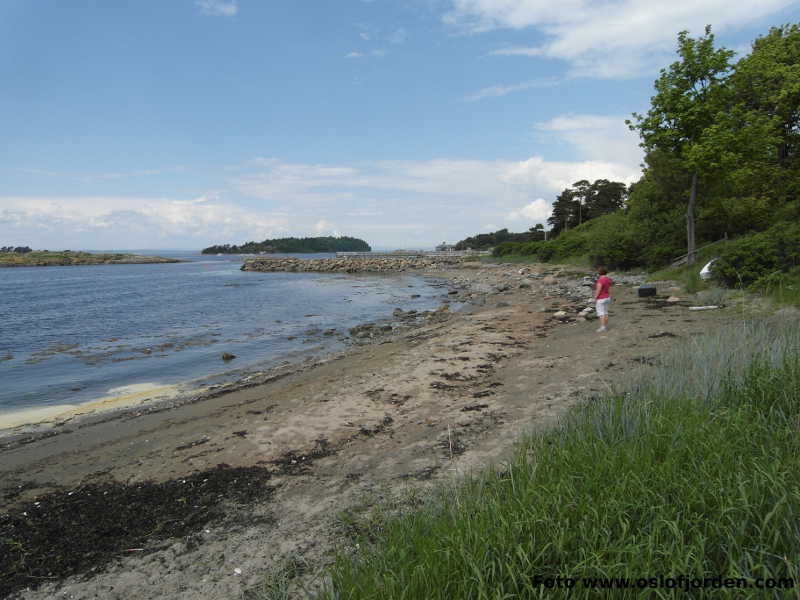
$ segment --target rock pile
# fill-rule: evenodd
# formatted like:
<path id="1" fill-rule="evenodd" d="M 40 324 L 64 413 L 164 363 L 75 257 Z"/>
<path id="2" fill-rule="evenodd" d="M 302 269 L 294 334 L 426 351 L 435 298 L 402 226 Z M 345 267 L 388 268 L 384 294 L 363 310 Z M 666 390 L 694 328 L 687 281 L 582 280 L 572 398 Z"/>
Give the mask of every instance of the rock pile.
<path id="1" fill-rule="evenodd" d="M 288 257 L 271 257 L 247 259 L 240 269 L 244 271 L 279 272 L 344 272 L 348 273 L 363 272 L 400 272 L 410 270 L 432 270 L 457 267 L 463 263 L 464 257 L 457 256 L 451 257 L 444 256 L 428 257 L 403 257 L 381 256 L 379 257 L 354 257 L 303 259 Z"/>

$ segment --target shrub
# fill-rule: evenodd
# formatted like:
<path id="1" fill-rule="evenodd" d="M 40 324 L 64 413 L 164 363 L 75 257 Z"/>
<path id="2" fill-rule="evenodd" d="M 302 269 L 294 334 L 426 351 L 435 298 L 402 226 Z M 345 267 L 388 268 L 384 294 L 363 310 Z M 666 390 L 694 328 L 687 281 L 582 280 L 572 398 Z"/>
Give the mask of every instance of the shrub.
<path id="1" fill-rule="evenodd" d="M 800 264 L 800 224 L 792 223 L 777 225 L 764 232 L 737 239 L 727 244 L 723 250 L 718 261 L 714 263 L 712 270 L 716 279 L 730 287 L 738 286 L 745 287 L 752 286 L 762 279 L 765 284 L 768 277 L 788 272 Z"/>
<path id="2" fill-rule="evenodd" d="M 594 264 L 604 264 L 611 268 L 620 268 L 624 269 L 643 265 L 643 242 L 642 237 L 626 214 L 619 212 L 598 219 L 586 243 L 587 249 Z"/>

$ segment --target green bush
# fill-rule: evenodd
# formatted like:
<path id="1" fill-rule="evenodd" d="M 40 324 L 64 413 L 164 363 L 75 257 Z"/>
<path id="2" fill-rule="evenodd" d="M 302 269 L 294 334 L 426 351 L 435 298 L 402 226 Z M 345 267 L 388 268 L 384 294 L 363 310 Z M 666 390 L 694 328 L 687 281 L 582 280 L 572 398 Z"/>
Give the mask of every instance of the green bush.
<path id="1" fill-rule="evenodd" d="M 800 223 L 784 223 L 773 227 L 764 232 L 737 239 L 728 243 L 722 251 L 719 260 L 715 262 L 712 270 L 715 278 L 729 287 L 745 287 L 754 286 L 758 282 L 767 283 L 769 277 L 789 272 L 800 264 Z"/>
<path id="2" fill-rule="evenodd" d="M 538 256 L 539 250 L 544 242 L 540 241 L 534 241 L 532 242 L 505 242 L 500 244 L 494 248 L 492 253 L 494 257 L 511 256 Z"/>
<path id="3" fill-rule="evenodd" d="M 591 220 L 575 228 L 563 232 L 556 238 L 548 241 L 522 242 L 507 242 L 496 246 L 493 252 L 494 257 L 515 256 L 533 256 L 543 262 L 556 262 L 580 256 L 587 256 L 593 265 L 602 264 L 610 268 L 625 269 L 641 266 L 663 265 L 681 251 L 681 247 L 676 248 L 674 244 L 651 239 L 639 224 L 625 212 L 618 211 Z"/>
<path id="4" fill-rule="evenodd" d="M 593 264 L 602 264 L 615 269 L 621 268 L 625 269 L 643 265 L 642 253 L 643 249 L 642 238 L 625 213 L 618 212 L 598 219 L 592 230 L 592 235 L 587 240 L 586 246 Z"/>

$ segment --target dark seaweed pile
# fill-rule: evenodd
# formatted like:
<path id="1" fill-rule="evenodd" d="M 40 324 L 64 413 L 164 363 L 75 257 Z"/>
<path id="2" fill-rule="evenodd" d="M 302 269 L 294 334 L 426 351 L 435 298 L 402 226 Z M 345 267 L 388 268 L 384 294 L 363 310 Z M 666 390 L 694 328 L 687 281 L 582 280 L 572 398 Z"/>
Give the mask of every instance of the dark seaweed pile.
<path id="1" fill-rule="evenodd" d="M 94 570 L 127 553 L 147 549 L 147 544 L 157 540 L 183 536 L 198 530 L 211 521 L 224 515 L 224 501 L 245 502 L 269 497 L 274 489 L 266 484 L 270 477 L 270 471 L 261 467 L 232 467 L 222 464 L 214 468 L 187 477 L 160 483 L 146 482 L 128 485 L 115 482 L 85 485 L 75 489 L 51 493 L 22 508 L 0 515 L 0 598 L 27 586 L 34 588 L 45 582 Z"/>

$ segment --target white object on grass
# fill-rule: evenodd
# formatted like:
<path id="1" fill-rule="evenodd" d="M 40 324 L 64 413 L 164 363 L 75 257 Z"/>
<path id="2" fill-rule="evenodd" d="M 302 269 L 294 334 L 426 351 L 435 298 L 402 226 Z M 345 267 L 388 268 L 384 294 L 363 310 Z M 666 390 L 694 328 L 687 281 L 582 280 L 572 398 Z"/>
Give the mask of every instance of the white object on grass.
<path id="1" fill-rule="evenodd" d="M 689 307 L 689 311 L 690 310 L 694 311 L 705 310 L 719 309 L 723 307 L 716 305 L 710 305 L 708 306 L 695 306 Z"/>
<path id="2" fill-rule="evenodd" d="M 717 259 L 715 258 L 708 262 L 700 271 L 699 275 L 702 280 L 707 280 L 712 277 L 711 266 Z"/>

